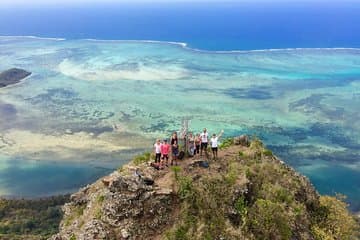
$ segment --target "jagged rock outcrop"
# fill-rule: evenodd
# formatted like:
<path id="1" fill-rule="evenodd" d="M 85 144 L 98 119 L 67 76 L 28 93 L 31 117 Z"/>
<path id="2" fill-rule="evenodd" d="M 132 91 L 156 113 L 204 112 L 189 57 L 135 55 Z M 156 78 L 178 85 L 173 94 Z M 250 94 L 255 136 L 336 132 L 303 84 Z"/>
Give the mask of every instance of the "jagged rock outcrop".
<path id="1" fill-rule="evenodd" d="M 135 175 L 136 169 L 129 167 L 121 173 L 117 171 L 95 183 L 82 189 L 71 196 L 71 202 L 64 205 L 64 219 L 61 225 L 61 232 L 50 239 L 70 239 L 139 239 L 139 236 L 148 236 L 160 234 L 162 229 L 167 226 L 173 224 L 173 217 L 172 217 L 176 199 L 171 189 L 162 189 L 154 185 L 148 185 L 144 178 L 153 179 L 159 174 L 156 169 L 148 168 L 143 168 L 143 171 L 137 170 L 140 175 Z"/>
<path id="2" fill-rule="evenodd" d="M 249 146 L 250 142 L 249 137 L 246 135 L 240 135 L 242 136 L 234 137 L 233 141 L 235 145 Z"/>
<path id="3" fill-rule="evenodd" d="M 239 137 L 225 144 L 227 149 L 220 149 L 219 159 L 209 161 L 200 157 L 183 160 L 178 167 L 156 170 L 147 163 L 147 157 L 139 157 L 145 162 L 134 161 L 91 185 L 85 187 L 71 196 L 71 201 L 63 206 L 64 216 L 60 226 L 60 232 L 49 239 L 53 240 L 80 240 L 103 239 L 115 240 L 128 239 L 268 239 L 317 239 L 325 234 L 333 234 L 340 237 L 339 232 L 332 233 L 325 223 L 332 209 L 322 204 L 320 196 L 307 178 L 301 175 L 276 157 L 257 140 L 249 141 L 248 137 Z M 339 226 L 345 236 L 353 236 L 354 224 L 352 217 L 347 213 L 345 207 L 340 208 L 344 213 L 341 220 L 347 222 L 347 226 Z"/>

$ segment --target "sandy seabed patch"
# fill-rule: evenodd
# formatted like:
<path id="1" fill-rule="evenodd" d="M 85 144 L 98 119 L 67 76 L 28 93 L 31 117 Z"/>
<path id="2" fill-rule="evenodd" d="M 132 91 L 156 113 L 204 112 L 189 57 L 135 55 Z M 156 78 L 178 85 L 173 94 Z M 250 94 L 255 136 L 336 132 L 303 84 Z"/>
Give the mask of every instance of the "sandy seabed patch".
<path id="1" fill-rule="evenodd" d="M 92 153 L 109 153 L 129 149 L 127 146 L 122 146 L 104 139 L 101 135 L 95 136 L 86 132 L 78 132 L 70 134 L 52 135 L 47 135 L 40 133 L 36 133 L 25 130 L 12 130 L 8 132 L 0 135 L 0 148 L 2 152 L 9 155 L 28 156 L 32 156 L 33 159 L 42 159 L 42 155 L 45 154 L 48 159 L 51 155 L 58 159 L 66 160 L 67 159 L 71 160 L 79 158 L 79 153 L 82 152 L 87 154 Z"/>
<path id="2" fill-rule="evenodd" d="M 111 64 L 106 68 L 98 66 L 93 65 L 88 63 L 81 64 L 73 62 L 65 58 L 59 65 L 57 70 L 63 74 L 67 76 L 73 77 L 79 79 L 91 81 L 96 81 L 101 80 L 105 81 L 126 80 L 144 80 L 142 81 L 171 80 L 180 79 L 188 76 L 188 72 L 187 70 L 177 66 L 172 66 L 152 67 L 140 65 L 139 69 L 129 70 L 117 70 L 111 69 L 112 65 Z"/>

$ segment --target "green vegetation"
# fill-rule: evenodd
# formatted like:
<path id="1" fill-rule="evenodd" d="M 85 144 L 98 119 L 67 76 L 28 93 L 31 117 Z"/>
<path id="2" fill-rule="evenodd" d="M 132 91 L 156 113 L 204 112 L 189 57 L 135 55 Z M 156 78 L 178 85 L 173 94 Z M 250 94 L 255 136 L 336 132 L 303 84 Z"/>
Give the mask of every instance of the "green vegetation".
<path id="1" fill-rule="evenodd" d="M 266 148 L 263 152 L 264 155 L 270 157 L 274 156 L 273 155 L 272 151 L 267 149 Z"/>
<path id="2" fill-rule="evenodd" d="M 171 169 L 172 170 L 174 174 L 175 180 L 178 180 L 180 171 L 181 171 L 181 168 L 178 166 L 172 166 Z"/>
<path id="3" fill-rule="evenodd" d="M 263 143 L 255 136 L 254 135 L 253 139 L 250 144 L 250 149 L 252 153 L 252 157 L 257 160 L 262 159 L 263 155 L 264 149 Z"/>
<path id="4" fill-rule="evenodd" d="M 192 193 L 193 195 L 193 189 L 192 180 L 190 177 L 184 176 L 180 176 L 182 177 L 178 177 L 178 185 L 179 187 L 178 194 L 180 198 L 181 199 L 185 199 L 189 198 Z"/>
<path id="5" fill-rule="evenodd" d="M 122 166 L 118 168 L 117 171 L 121 173 L 124 171 L 124 167 Z"/>
<path id="6" fill-rule="evenodd" d="M 223 140 L 222 140 L 219 146 L 219 149 L 225 149 L 233 145 L 233 138 L 227 138 Z"/>
<path id="7" fill-rule="evenodd" d="M 101 195 L 100 194 L 97 198 L 97 202 L 100 203 L 101 203 L 105 200 L 105 196 Z"/>
<path id="8" fill-rule="evenodd" d="M 348 212 L 346 208 L 347 206 L 343 201 L 344 197 L 340 195 L 335 196 L 337 197 L 323 196 L 320 197 L 320 206 L 325 209 L 326 214 L 322 216 L 322 221 L 318 221 L 312 226 L 312 230 L 314 234 L 316 240 L 331 240 L 340 239 L 345 240 L 358 239 L 359 235 L 359 227 L 355 220 Z M 358 232 L 357 236 L 354 235 Z"/>
<path id="9" fill-rule="evenodd" d="M 251 208 L 249 212 L 248 220 L 248 224 L 247 226 L 249 231 L 256 236 L 256 239 L 290 239 L 292 235 L 291 223 L 294 221 L 293 217 L 290 211 L 287 210 L 285 206 L 280 203 L 276 202 L 272 202 L 271 200 L 258 199 Z"/>
<path id="10" fill-rule="evenodd" d="M 77 215 L 78 216 L 82 216 L 85 208 L 87 206 L 81 206 L 75 209 L 76 216 Z"/>
<path id="11" fill-rule="evenodd" d="M 146 153 L 137 156 L 133 158 L 132 163 L 133 161 L 134 165 L 139 165 L 141 164 L 149 161 L 151 157 L 151 153 L 149 152 L 144 152 Z"/>
<path id="12" fill-rule="evenodd" d="M 45 239 L 53 234 L 58 232 L 58 227 L 62 217 L 61 205 L 68 201 L 69 197 L 68 195 L 64 196 L 60 196 L 48 198 L 32 200 L 18 199 L 10 200 L 4 199 L 0 199 L 0 239 L 10 239 L 14 240 L 19 239 Z"/>
<path id="13" fill-rule="evenodd" d="M 64 218 L 64 222 L 65 226 L 69 226 L 75 219 L 77 219 L 82 216 L 86 207 L 86 205 L 81 205 L 77 206 L 74 206 L 72 210 L 72 214 L 65 219 Z"/>
<path id="14" fill-rule="evenodd" d="M 102 213 L 101 208 L 98 208 L 95 213 L 95 218 L 99 220 L 101 219 Z"/>
<path id="15" fill-rule="evenodd" d="M 246 214 L 247 210 L 246 204 L 244 196 L 241 196 L 240 198 L 236 200 L 235 204 L 235 208 L 237 212 L 238 213 L 242 215 Z"/>
<path id="16" fill-rule="evenodd" d="M 224 215 L 224 210 L 233 205 L 238 214 L 245 215 L 247 211 L 244 198 L 241 197 L 234 202 L 231 194 L 235 183 L 239 175 L 238 163 L 232 162 L 225 175 L 217 174 L 210 176 L 205 176 L 198 181 L 194 182 L 190 176 L 178 173 L 176 180 L 178 188 L 178 195 L 182 202 L 181 207 L 181 221 L 177 226 L 166 234 L 167 239 L 183 240 L 190 239 L 215 239 L 215 236 L 221 236 L 227 239 L 232 239 L 240 236 L 239 234 L 224 231 L 228 222 L 226 213 Z"/>
<path id="17" fill-rule="evenodd" d="M 168 240 L 187 239 L 246 239 L 253 240 L 272 239 L 276 240 L 299 239 L 333 240 L 342 239 L 348 240 L 357 239 L 358 225 L 346 208 L 346 204 L 341 199 L 327 196 L 319 196 L 305 178 L 300 177 L 293 171 L 286 166 L 279 164 L 273 160 L 271 151 L 264 148 L 262 142 L 256 138 L 251 142 L 248 153 L 240 152 L 235 158 L 222 160 L 226 170 L 212 172 L 194 181 L 186 172 L 177 171 L 175 180 L 177 185 L 177 191 L 181 204 L 181 212 L 177 222 L 165 235 Z M 246 191 L 239 191 L 239 189 L 246 189 Z"/>
<path id="18" fill-rule="evenodd" d="M 239 164 L 235 162 L 230 162 L 230 165 L 229 163 L 227 174 L 225 175 L 225 179 L 226 183 L 230 185 L 234 185 L 235 184 L 237 179 L 239 175 Z"/>

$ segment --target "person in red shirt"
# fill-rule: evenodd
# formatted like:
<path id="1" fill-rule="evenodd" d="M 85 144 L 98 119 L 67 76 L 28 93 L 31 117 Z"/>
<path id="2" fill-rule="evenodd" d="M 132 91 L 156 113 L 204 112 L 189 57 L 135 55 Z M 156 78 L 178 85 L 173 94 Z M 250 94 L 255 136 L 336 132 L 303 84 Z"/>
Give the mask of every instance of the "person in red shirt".
<path id="1" fill-rule="evenodd" d="M 167 139 L 164 139 L 164 141 L 162 145 L 161 144 L 161 148 L 162 160 L 166 160 L 166 166 L 168 166 L 168 162 L 170 149 L 170 145 L 168 144 Z"/>

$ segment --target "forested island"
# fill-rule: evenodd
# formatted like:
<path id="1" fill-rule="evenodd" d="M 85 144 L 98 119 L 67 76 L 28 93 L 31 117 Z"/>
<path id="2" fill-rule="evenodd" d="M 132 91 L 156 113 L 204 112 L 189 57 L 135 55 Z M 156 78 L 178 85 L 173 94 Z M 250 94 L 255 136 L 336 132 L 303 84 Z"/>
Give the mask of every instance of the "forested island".
<path id="1" fill-rule="evenodd" d="M 23 79 L 31 75 L 31 72 L 29 72 L 25 70 L 17 68 L 12 68 L 1 72 L 0 73 L 0 88 L 4 87 L 18 83 Z"/>

